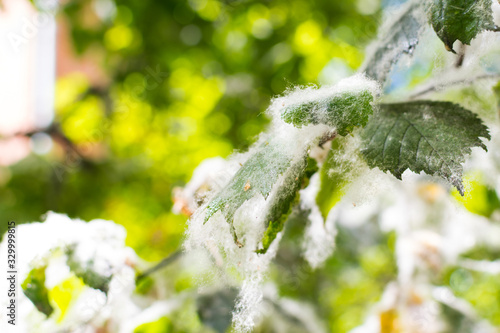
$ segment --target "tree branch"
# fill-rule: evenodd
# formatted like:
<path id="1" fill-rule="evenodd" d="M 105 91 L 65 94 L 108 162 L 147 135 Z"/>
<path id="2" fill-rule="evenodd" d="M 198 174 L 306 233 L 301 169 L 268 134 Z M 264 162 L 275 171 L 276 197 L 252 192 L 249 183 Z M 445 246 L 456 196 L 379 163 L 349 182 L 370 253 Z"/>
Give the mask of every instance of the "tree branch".
<path id="1" fill-rule="evenodd" d="M 182 251 L 177 251 L 165 258 L 156 265 L 148 269 L 136 277 L 136 283 L 141 281 L 143 279 L 150 275 L 167 266 L 174 262 L 179 258 L 182 256 Z"/>
<path id="2" fill-rule="evenodd" d="M 443 90 L 449 87 L 459 85 L 470 85 L 474 83 L 479 80 L 490 79 L 500 79 L 500 72 L 495 74 L 484 74 L 468 79 L 463 79 L 447 82 L 442 82 L 435 83 L 425 88 L 424 88 L 409 96 L 408 100 L 412 100 L 432 92 L 437 91 Z"/>

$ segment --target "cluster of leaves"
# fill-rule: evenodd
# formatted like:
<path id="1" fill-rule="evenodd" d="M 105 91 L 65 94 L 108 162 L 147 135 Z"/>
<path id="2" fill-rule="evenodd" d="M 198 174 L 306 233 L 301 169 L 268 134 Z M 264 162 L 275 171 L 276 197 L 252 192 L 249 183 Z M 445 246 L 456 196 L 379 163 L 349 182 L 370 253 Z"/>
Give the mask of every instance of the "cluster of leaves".
<path id="1" fill-rule="evenodd" d="M 364 127 L 360 132 L 361 140 L 361 152 L 368 166 L 390 172 L 400 180 L 404 171 L 408 169 L 418 173 L 422 171 L 430 175 L 440 176 L 456 187 L 463 196 L 464 188 L 462 183 L 463 163 L 473 147 L 480 147 L 487 150 L 480 138 L 491 139 L 488 130 L 479 117 L 471 111 L 453 103 L 422 100 L 385 104 L 376 104 L 370 91 L 341 93 L 327 100 L 309 101 L 297 105 L 283 106 L 281 113 L 282 120 L 299 128 L 309 125 L 326 124 L 339 135 L 344 136 L 352 132 L 355 127 Z M 453 51 L 453 43 L 457 40 L 467 45 L 482 31 L 499 29 L 493 24 L 492 11 L 489 1 L 464 0 L 459 3 L 443 0 L 425 2 L 411 1 L 402 12 L 401 16 L 387 28 L 388 33 L 377 45 L 371 59 L 366 62 L 366 74 L 384 86 L 391 67 L 396 64 L 402 53 L 411 54 L 419 41 L 419 33 L 424 23 L 419 18 L 419 11 L 428 13 L 429 22 L 449 51 Z M 209 220 L 215 212 L 222 210 L 227 222 L 232 226 L 235 211 L 258 191 L 266 198 L 279 176 L 289 169 L 297 166 L 290 164 L 290 159 L 284 158 L 288 152 L 271 153 L 277 150 L 273 148 L 260 149 L 245 163 L 228 184 L 208 205 L 205 222 Z M 263 240 L 264 248 L 259 251 L 264 253 L 277 232 L 283 228 L 283 222 L 275 223 L 288 213 L 298 191 L 302 186 L 302 172 L 300 177 L 293 176 L 277 191 L 290 192 L 284 200 L 269 202 L 274 217 L 265 219 L 269 226 Z M 334 187 L 341 189 L 347 185 L 337 178 L 325 177 L 332 168 L 331 163 L 325 163 L 322 172 L 322 188 L 318 199 L 326 217 L 325 202 L 330 201 L 333 205 L 338 200 L 339 192 L 331 191 Z M 246 190 L 247 179 L 251 179 L 250 184 L 256 184 L 255 189 Z M 330 200 L 325 198 L 334 196 L 338 198 Z M 305 164 L 298 167 L 305 171 Z"/>

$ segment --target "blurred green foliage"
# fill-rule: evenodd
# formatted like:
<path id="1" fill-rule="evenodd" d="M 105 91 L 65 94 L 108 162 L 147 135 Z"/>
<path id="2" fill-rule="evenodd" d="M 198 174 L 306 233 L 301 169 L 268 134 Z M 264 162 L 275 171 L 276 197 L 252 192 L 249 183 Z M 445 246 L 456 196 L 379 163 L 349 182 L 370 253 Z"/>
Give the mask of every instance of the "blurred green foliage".
<path id="1" fill-rule="evenodd" d="M 499 275 L 472 271 L 461 268 L 450 268 L 448 272 L 444 276 L 444 284 L 449 286 L 453 291 L 455 295 L 468 301 L 482 318 L 488 319 L 492 324 L 496 326 L 500 325 L 500 319 L 499 315 L 500 311 L 500 282 Z"/>
<path id="2" fill-rule="evenodd" d="M 303 217 L 300 213 L 292 217 L 288 222 L 286 233 L 281 242 L 276 260 L 276 265 L 272 267 L 271 276 L 277 283 L 280 289 L 280 295 L 294 299 L 304 301 L 317 305 L 320 317 L 328 321 L 329 332 L 346 332 L 362 324 L 366 318 L 367 313 L 375 302 L 379 301 L 383 290 L 388 282 L 392 280 L 397 270 L 394 256 L 393 233 L 384 233 L 378 228 L 374 218 L 373 222 L 358 228 L 347 228 L 340 226 L 336 239 L 336 248 L 333 256 L 328 259 L 323 268 L 314 270 L 309 265 L 302 256 L 299 244 L 304 231 Z"/>

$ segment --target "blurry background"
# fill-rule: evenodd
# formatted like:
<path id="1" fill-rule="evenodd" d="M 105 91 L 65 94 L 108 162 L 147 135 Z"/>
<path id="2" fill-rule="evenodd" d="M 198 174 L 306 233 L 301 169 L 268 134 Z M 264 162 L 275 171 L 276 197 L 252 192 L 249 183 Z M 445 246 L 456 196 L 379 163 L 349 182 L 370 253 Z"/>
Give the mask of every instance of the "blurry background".
<path id="1" fill-rule="evenodd" d="M 364 47 L 376 34 L 380 4 L 377 0 L 339 1 L 322 0 L 246 1 L 193 0 L 187 1 L 100 0 L 64 1 L 47 0 L 35 2 L 39 11 L 27 0 L 2 0 L 1 18 L 0 77 L 0 220 L 37 221 L 50 209 L 87 220 L 98 218 L 110 219 L 127 227 L 129 244 L 146 260 L 158 260 L 179 246 L 187 218 L 171 214 L 173 187 L 185 185 L 197 164 L 209 157 L 220 156 L 225 157 L 235 149 L 241 150 L 249 146 L 268 121 L 263 113 L 272 97 L 297 84 L 333 83 L 353 72 L 362 63 Z"/>

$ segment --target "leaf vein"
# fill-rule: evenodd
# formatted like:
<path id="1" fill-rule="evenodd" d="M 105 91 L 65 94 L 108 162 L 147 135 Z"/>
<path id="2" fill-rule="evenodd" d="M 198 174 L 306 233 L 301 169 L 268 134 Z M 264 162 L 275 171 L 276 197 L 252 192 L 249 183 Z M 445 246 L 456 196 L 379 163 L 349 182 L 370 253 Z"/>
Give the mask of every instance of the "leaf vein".
<path id="1" fill-rule="evenodd" d="M 402 167 L 401 166 L 401 159 L 403 144 L 404 141 L 407 133 L 409 129 L 410 127 L 411 129 L 411 125 L 409 122 L 409 124 L 405 130 L 402 138 L 400 142 L 400 146 L 398 158 L 398 168 Z"/>
<path id="2" fill-rule="evenodd" d="M 404 118 L 403 119 L 405 120 L 416 130 L 432 149 L 431 153 L 428 158 L 427 161 L 428 166 L 430 170 L 430 167 L 429 162 L 430 158 L 434 152 L 438 155 L 438 157 L 446 166 L 449 170 L 451 173 L 452 171 L 452 169 L 446 161 L 445 163 L 445 159 L 440 153 L 431 143 L 423 133 L 411 122 L 408 119 Z"/>
<path id="3" fill-rule="evenodd" d="M 382 161 L 384 161 L 386 146 L 388 139 L 390 135 L 390 134 L 396 125 L 398 123 L 399 119 L 397 119 L 387 133 L 385 139 L 384 138 L 384 143 L 382 153 Z"/>

